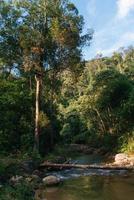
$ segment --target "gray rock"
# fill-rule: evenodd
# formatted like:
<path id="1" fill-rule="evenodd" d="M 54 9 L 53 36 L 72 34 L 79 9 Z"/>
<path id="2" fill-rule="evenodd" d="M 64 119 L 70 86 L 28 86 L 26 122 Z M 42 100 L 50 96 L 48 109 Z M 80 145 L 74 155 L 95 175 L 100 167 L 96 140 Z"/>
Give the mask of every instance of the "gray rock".
<path id="1" fill-rule="evenodd" d="M 17 176 L 12 176 L 9 181 L 11 184 L 15 184 L 19 183 L 23 180 L 23 176 L 21 176 L 15 175 Z"/>
<path id="2" fill-rule="evenodd" d="M 44 180 L 42 180 L 44 184 L 45 185 L 49 186 L 53 186 L 59 184 L 61 181 L 61 179 L 55 176 L 48 176 L 44 178 L 42 179 Z"/>

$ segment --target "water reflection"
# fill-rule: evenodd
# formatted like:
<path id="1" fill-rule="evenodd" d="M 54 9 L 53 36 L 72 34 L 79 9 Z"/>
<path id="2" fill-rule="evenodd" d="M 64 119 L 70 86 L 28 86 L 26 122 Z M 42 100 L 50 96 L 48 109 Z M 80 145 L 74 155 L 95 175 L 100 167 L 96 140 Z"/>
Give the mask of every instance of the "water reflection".
<path id="1" fill-rule="evenodd" d="M 117 171 L 119 170 L 99 170 L 89 169 L 85 170 L 81 169 L 72 169 L 68 170 L 63 170 L 55 172 L 51 172 L 46 175 L 55 175 L 63 179 L 63 184 L 59 185 L 58 187 L 48 188 L 43 188 L 37 191 L 36 196 L 36 200 L 133 200 L 134 198 L 134 174 L 131 174 L 127 176 L 127 171 L 123 170 Z M 75 162 L 83 164 L 100 163 L 106 162 L 106 160 L 102 157 L 95 155 L 81 155 L 73 158 Z"/>
<path id="2" fill-rule="evenodd" d="M 72 179 L 66 180 L 63 184 L 58 187 L 45 189 L 44 196 L 45 200 L 132 200 L 134 196 L 134 176 L 130 177 L 126 177 L 114 176 L 115 177 L 109 176 L 106 177 L 102 176 L 87 176 L 83 177 L 80 177 L 76 179 Z"/>

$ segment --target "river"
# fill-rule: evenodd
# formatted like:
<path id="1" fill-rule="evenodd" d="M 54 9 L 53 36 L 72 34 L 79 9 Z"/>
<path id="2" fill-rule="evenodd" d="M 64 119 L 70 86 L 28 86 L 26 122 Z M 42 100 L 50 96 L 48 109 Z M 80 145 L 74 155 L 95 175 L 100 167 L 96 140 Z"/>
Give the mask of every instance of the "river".
<path id="1" fill-rule="evenodd" d="M 119 171 L 113 170 L 94 170 L 73 169 L 69 170 L 63 170 L 61 171 L 48 173 L 48 175 L 51 174 L 55 175 L 59 177 L 63 180 L 63 183 L 56 187 L 49 187 L 40 191 L 44 196 L 44 200 L 133 200 L 134 198 L 134 174 L 129 174 L 125 171 L 123 170 Z M 105 161 L 104 159 L 103 159 L 99 156 L 80 156 L 75 158 L 75 162 L 84 164 L 95 163 L 101 163 Z"/>

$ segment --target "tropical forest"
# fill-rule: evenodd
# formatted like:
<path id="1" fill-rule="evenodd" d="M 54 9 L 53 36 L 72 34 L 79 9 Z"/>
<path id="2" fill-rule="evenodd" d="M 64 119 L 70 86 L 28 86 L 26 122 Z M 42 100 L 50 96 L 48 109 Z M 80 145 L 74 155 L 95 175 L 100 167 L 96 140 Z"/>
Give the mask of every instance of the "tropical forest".
<path id="1" fill-rule="evenodd" d="M 93 2 L 92 0 L 71 0 L 0 0 L 0 200 L 118 200 L 132 200 L 134 195 L 134 77 L 134 36 L 130 44 L 115 50 L 108 54 L 102 52 L 98 52 L 92 57 L 84 56 L 84 52 L 93 51 L 93 44 L 95 40 L 95 31 L 91 24 L 88 28 L 81 12 L 80 8 L 86 9 L 86 3 Z M 134 8 L 134 1 L 120 0 L 116 0 L 119 2 L 126 2 Z"/>

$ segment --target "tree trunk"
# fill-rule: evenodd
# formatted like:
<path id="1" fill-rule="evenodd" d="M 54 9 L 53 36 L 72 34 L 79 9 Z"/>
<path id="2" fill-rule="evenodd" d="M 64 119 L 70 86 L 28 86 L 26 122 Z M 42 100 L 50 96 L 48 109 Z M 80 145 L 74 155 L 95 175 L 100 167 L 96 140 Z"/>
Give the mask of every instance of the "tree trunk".
<path id="1" fill-rule="evenodd" d="M 104 133 L 106 133 L 106 128 L 102 118 L 101 115 L 97 109 L 95 109 L 95 110 L 97 114 L 100 119 L 102 127 L 103 134 Z"/>
<path id="2" fill-rule="evenodd" d="M 111 165 L 113 164 L 109 165 L 107 164 L 103 165 L 89 164 L 91 165 L 73 164 L 61 164 L 51 163 L 45 162 L 38 167 L 40 168 L 45 168 L 60 169 L 69 169 L 74 168 L 89 169 L 95 169 L 110 170 L 134 170 L 134 166 L 123 166 Z"/>
<path id="3" fill-rule="evenodd" d="M 35 108 L 35 129 L 34 144 L 34 151 L 35 149 L 38 153 L 39 149 L 39 103 L 40 89 L 40 77 L 37 76 L 39 75 L 35 75 L 36 87 L 36 93 Z"/>
<path id="4" fill-rule="evenodd" d="M 29 79 L 29 84 L 30 92 L 32 92 L 32 78 L 30 74 Z"/>

